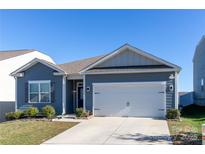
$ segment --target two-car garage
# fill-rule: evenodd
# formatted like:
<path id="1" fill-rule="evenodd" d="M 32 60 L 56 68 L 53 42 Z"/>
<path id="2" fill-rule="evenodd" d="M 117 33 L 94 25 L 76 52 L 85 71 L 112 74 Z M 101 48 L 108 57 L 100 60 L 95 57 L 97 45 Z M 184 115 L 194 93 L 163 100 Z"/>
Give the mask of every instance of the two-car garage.
<path id="1" fill-rule="evenodd" d="M 143 51 L 133 47 L 129 45 L 125 45 L 113 52 L 105 56 L 82 70 L 81 72 L 84 76 L 84 100 L 85 110 L 92 111 L 94 116 L 111 116 L 140 117 L 152 117 L 150 118 L 158 117 L 165 118 L 167 108 L 168 109 L 178 109 L 178 98 L 177 85 L 178 75 L 181 69 L 180 67 L 167 61 L 162 59 Z"/>
<path id="2" fill-rule="evenodd" d="M 121 116 L 142 117 L 165 117 L 166 109 L 166 82 L 117 82 L 115 83 L 93 83 L 93 111 L 95 116 Z"/>

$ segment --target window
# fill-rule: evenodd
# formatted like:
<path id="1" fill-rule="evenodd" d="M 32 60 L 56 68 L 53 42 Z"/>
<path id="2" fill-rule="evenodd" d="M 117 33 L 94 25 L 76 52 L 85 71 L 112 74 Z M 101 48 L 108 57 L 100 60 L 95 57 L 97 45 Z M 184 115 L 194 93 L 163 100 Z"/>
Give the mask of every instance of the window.
<path id="1" fill-rule="evenodd" d="M 201 91 L 205 90 L 204 89 L 204 80 L 205 79 L 201 78 Z"/>
<path id="2" fill-rule="evenodd" d="M 29 85 L 28 86 L 29 91 L 28 95 L 29 93 L 28 99 L 29 97 L 29 103 L 50 103 L 51 101 L 51 94 L 50 81 L 29 81 Z"/>

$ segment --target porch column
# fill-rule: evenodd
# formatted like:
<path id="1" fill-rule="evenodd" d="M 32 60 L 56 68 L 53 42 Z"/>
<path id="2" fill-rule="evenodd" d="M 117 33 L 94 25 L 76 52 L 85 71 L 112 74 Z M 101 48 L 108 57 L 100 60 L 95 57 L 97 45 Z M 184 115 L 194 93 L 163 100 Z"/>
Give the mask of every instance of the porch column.
<path id="1" fill-rule="evenodd" d="M 66 77 L 64 74 L 62 81 L 62 115 L 66 114 Z"/>
<path id="2" fill-rule="evenodd" d="M 13 77 L 15 78 L 15 113 L 17 110 L 17 78 L 18 80 L 17 76 Z"/>
<path id="3" fill-rule="evenodd" d="M 86 103 L 86 86 L 85 88 L 86 85 L 85 81 L 86 83 L 85 79 L 85 75 L 83 75 L 83 110 L 86 111 L 86 105 L 85 107 Z"/>
<path id="4" fill-rule="evenodd" d="M 178 74 L 179 73 L 175 72 L 175 109 L 178 109 L 178 99 L 179 101 L 178 92 Z"/>

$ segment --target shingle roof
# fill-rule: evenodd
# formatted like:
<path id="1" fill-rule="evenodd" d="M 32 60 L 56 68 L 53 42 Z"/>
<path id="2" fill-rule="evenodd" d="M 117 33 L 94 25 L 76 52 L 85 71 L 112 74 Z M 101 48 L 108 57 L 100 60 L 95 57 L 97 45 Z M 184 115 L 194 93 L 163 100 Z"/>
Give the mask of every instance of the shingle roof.
<path id="1" fill-rule="evenodd" d="M 182 96 L 187 94 L 191 92 L 178 92 L 179 96 Z"/>
<path id="2" fill-rule="evenodd" d="M 0 51 L 0 61 L 11 58 L 22 55 L 35 51 L 36 50 L 12 50 L 10 51 Z"/>
<path id="3" fill-rule="evenodd" d="M 94 63 L 105 56 L 106 55 L 101 55 L 103 56 L 98 56 L 90 58 L 88 58 L 80 60 L 67 63 L 57 65 L 61 68 L 62 69 L 67 73 L 70 74 L 77 74 L 84 68 Z"/>
<path id="4" fill-rule="evenodd" d="M 44 62 L 60 70 L 64 71 L 62 68 L 57 65 L 53 63 L 43 59 L 39 59 L 39 60 Z M 39 58 L 34 58 L 37 59 Z"/>

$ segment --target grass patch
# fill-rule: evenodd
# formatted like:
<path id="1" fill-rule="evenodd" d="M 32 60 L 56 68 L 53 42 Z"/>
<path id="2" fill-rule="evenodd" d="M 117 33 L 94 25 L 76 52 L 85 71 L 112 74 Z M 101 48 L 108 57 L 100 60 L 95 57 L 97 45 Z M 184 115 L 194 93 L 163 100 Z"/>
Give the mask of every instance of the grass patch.
<path id="1" fill-rule="evenodd" d="M 0 124 L 0 144 L 15 145 L 38 145 L 62 132 L 69 128 L 70 128 L 76 125 L 78 123 L 70 122 L 56 122 L 36 120 L 15 120 L 17 121 L 12 121 L 1 123 Z"/>
<path id="2" fill-rule="evenodd" d="M 202 133 L 202 129 L 201 131 L 202 124 L 205 124 L 205 107 L 201 106 L 193 105 L 191 105 L 186 107 L 182 110 L 181 121 L 169 120 L 168 119 L 168 124 L 171 136 L 172 136 L 174 144 L 193 145 L 203 144 L 202 143 L 202 139 L 201 141 Z"/>

